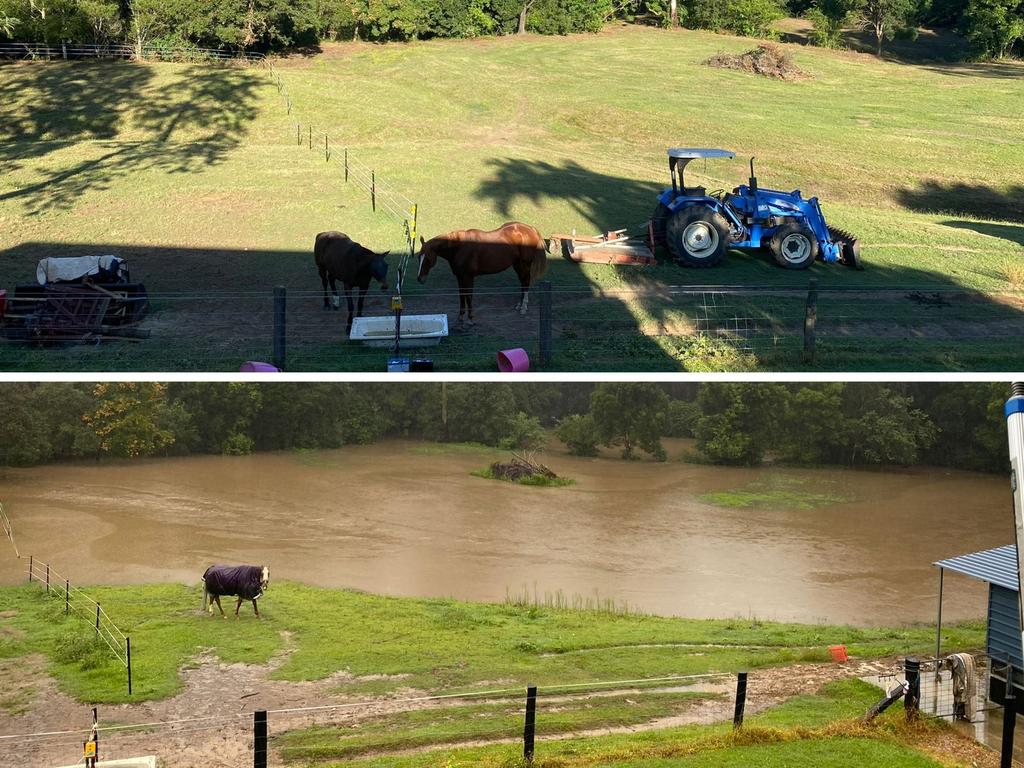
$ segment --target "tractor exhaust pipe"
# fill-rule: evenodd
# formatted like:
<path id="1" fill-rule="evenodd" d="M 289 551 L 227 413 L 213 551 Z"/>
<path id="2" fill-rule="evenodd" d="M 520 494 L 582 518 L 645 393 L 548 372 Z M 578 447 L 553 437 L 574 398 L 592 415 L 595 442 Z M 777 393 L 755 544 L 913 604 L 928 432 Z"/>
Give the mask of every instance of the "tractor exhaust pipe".
<path id="1" fill-rule="evenodd" d="M 755 175 L 754 165 L 755 157 L 752 156 L 750 159 L 750 171 L 749 186 L 752 192 L 756 192 L 758 188 L 757 183 L 757 179 Z"/>
<path id="2" fill-rule="evenodd" d="M 1024 494 L 1024 383 L 1015 381 L 1012 385 L 1012 395 L 1006 402 L 1004 412 L 1007 422 L 1008 443 L 1011 475 L 1011 485 L 1014 513 L 1018 576 L 1024 571 L 1024 562 L 1021 557 L 1024 552 L 1024 504 L 1021 499 Z M 1024 613 L 1019 629 L 1024 643 Z M 1018 593 L 1019 605 L 1024 609 L 1024 594 Z M 1012 681 L 1007 680 L 1007 684 L 1011 685 Z"/>

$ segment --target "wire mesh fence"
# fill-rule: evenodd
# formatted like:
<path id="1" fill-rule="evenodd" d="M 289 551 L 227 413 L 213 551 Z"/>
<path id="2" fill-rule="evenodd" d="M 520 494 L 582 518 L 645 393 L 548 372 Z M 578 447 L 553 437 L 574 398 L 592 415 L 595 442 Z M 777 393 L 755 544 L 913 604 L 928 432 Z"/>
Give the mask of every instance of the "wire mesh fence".
<path id="1" fill-rule="evenodd" d="M 869 292 L 817 291 L 815 326 L 807 328 L 807 291 L 663 286 L 653 290 L 627 288 L 597 292 L 590 288 L 550 285 L 550 308 L 541 301 L 542 286 L 534 286 L 526 315 L 514 310 L 521 295 L 519 287 L 477 287 L 474 292 L 474 325 L 458 322 L 459 290 L 443 287 L 410 285 L 404 297 L 403 323 L 421 316 L 445 317 L 448 332 L 406 340 L 398 351 L 403 358 L 428 358 L 437 371 L 494 370 L 497 352 L 520 347 L 528 352 L 532 368 L 546 370 L 651 370 L 815 367 L 821 359 L 843 362 L 882 348 L 899 363 L 931 345 L 957 356 L 974 348 L 989 349 L 996 358 L 1012 356 L 1016 340 L 1024 330 L 1024 315 L 1014 301 L 985 300 L 970 294 L 944 296 L 940 311 L 921 305 L 905 292 Z M 61 339 L 60 329 L 33 326 L 34 338 L 17 337 L 8 315 L 7 337 L 0 344 L 0 368 L 7 370 L 50 370 L 233 371 L 247 361 L 272 361 L 276 338 L 285 344 L 279 367 L 292 371 L 383 371 L 394 354 L 393 332 L 360 341 L 350 339 L 345 327 L 348 313 L 344 299 L 338 310 L 324 308 L 324 291 L 307 287 L 285 291 L 283 313 L 276 315 L 274 289 L 149 293 L 150 311 L 132 338 L 85 332 L 76 339 Z M 394 318 L 389 302 L 393 293 L 374 290 L 366 295 L 364 316 Z"/>

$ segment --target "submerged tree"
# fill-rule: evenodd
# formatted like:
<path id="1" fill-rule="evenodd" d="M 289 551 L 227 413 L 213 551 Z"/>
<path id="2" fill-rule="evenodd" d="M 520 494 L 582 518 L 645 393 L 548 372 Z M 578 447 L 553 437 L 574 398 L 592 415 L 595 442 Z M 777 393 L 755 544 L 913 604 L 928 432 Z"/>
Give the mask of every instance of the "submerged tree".
<path id="1" fill-rule="evenodd" d="M 622 458 L 632 458 L 636 446 L 662 461 L 667 458 L 660 440 L 665 426 L 669 400 L 664 390 L 657 384 L 646 382 L 632 382 L 628 383 L 606 382 L 598 385 L 592 394 L 590 411 L 599 439 L 607 446 L 622 446 Z"/>

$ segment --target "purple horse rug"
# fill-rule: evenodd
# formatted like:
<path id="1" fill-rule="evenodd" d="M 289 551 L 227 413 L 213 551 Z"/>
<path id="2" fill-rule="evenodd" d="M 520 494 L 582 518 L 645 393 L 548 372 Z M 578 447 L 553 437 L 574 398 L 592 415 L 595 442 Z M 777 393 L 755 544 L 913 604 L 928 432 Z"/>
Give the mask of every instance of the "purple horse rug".
<path id="1" fill-rule="evenodd" d="M 235 596 L 249 600 L 256 600 L 262 596 L 264 584 L 264 567 L 243 565 L 239 566 L 217 565 L 212 565 L 205 572 L 203 576 L 206 591 L 212 595 L 225 596 Z"/>

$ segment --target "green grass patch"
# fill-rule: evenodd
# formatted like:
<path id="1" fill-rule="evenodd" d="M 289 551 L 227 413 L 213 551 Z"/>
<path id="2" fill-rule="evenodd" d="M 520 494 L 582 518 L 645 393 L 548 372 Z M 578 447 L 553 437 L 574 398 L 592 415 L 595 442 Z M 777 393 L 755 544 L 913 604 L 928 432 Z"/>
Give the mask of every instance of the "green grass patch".
<path id="1" fill-rule="evenodd" d="M 338 689 L 353 695 L 386 693 L 402 688 L 450 692 L 477 689 L 483 681 L 504 680 L 509 686 L 562 684 L 716 672 L 808 661 L 827 661 L 829 644 L 845 643 L 853 656 L 867 657 L 926 652 L 935 645 L 933 627 L 861 628 L 738 620 L 698 620 L 565 608 L 390 597 L 281 582 L 272 584 L 261 602 L 262 622 L 244 612 L 239 619 L 212 618 L 201 612 L 201 588 L 171 584 L 87 588 L 116 624 L 132 638 L 135 700 L 165 698 L 180 689 L 179 670 L 205 652 L 225 662 L 264 663 L 286 647 L 283 632 L 290 632 L 290 655 L 271 675 L 282 680 L 318 680 L 344 670 L 353 676 Z M 127 700 L 123 666 L 110 655 L 97 663 L 60 651 L 62 639 L 69 634 L 89 635 L 90 625 L 75 616 L 64 617 L 63 604 L 34 585 L 0 587 L 0 610 L 18 611 L 6 620 L 15 631 L 0 646 L 0 659 L 18 659 L 37 652 L 46 656 L 48 669 L 63 689 L 80 701 L 111 703 Z M 976 621 L 944 627 L 944 647 L 970 650 L 984 644 L 984 622 Z"/>
<path id="2" fill-rule="evenodd" d="M 808 510 L 854 501 L 852 497 L 840 494 L 827 489 L 830 483 L 819 478 L 811 479 L 798 476 L 790 476 L 780 472 L 773 475 L 770 480 L 752 482 L 742 488 L 707 492 L 696 497 L 701 501 L 718 506 L 737 508 L 759 508 Z"/>
<path id="3" fill-rule="evenodd" d="M 318 726 L 286 732 L 278 741 L 283 759 L 290 761 L 349 758 L 373 751 L 394 751 L 461 741 L 516 738 L 522 731 L 523 705 L 521 700 L 415 710 L 366 720 L 353 727 Z M 684 712 L 695 704 L 721 695 L 701 692 L 678 692 L 648 691 L 643 693 L 550 701 L 541 696 L 539 703 L 539 732 L 546 736 L 607 727 L 634 726 Z"/>
<path id="4" fill-rule="evenodd" d="M 798 509 L 812 509 L 851 501 L 851 498 L 833 494 L 777 489 L 765 490 L 735 490 L 705 493 L 699 496 L 699 500 L 719 506 L 738 508 L 756 507 Z"/>
<path id="5" fill-rule="evenodd" d="M 519 485 L 539 487 L 564 487 L 573 485 L 577 482 L 572 478 L 566 477 L 555 477 L 553 478 L 542 475 L 525 476 L 514 480 L 499 476 L 494 473 L 491 467 L 480 469 L 469 472 L 473 476 L 493 480 L 498 480 Z"/>
<path id="6" fill-rule="evenodd" d="M 538 704 L 538 743 L 535 764 L 539 768 L 628 768 L 681 765 L 752 766 L 858 768 L 864 765 L 911 765 L 917 768 L 936 768 L 940 764 L 899 742 L 902 711 L 898 705 L 881 717 L 877 728 L 866 728 L 855 720 L 881 697 L 880 690 L 857 679 L 827 684 L 821 691 L 794 698 L 747 719 L 742 730 L 734 731 L 730 722 L 696 724 L 595 737 L 545 741 L 542 724 L 545 716 L 543 699 Z M 395 768 L 506 768 L 519 765 L 520 746 L 494 745 L 482 747 L 441 748 L 412 755 L 387 755 L 348 762 L 354 768 L 376 768 L 386 765 Z M 922 723 L 918 728 L 923 732 L 940 726 Z"/>
<path id="7" fill-rule="evenodd" d="M 748 768 L 753 765 L 762 768 L 860 768 L 871 765 L 887 765 L 911 768 L 941 768 L 943 764 L 907 746 L 866 738 L 825 738 L 818 740 L 811 740 L 774 744 L 733 747 L 684 757 L 627 759 L 595 764 L 607 768 L 684 768 L 690 766 L 705 768 Z"/>

